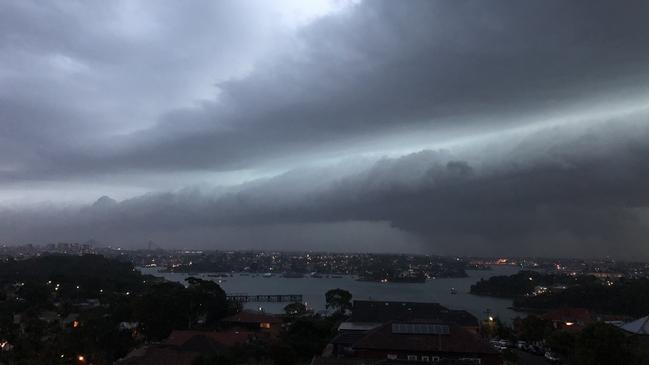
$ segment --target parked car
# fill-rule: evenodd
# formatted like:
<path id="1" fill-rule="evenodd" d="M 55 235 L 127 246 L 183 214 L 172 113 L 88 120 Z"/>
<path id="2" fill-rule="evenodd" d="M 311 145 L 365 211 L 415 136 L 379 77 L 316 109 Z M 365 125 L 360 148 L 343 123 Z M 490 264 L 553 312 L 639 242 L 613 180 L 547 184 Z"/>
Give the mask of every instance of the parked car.
<path id="1" fill-rule="evenodd" d="M 504 340 L 504 339 L 499 341 L 500 346 L 507 347 L 505 348 L 510 348 L 514 347 L 513 342 L 509 340 Z"/>
<path id="2" fill-rule="evenodd" d="M 560 363 L 561 361 L 561 360 L 558 355 L 550 351 L 546 351 L 544 355 L 546 359 L 547 360 L 552 363 Z"/>
<path id="3" fill-rule="evenodd" d="M 498 351 L 503 352 L 503 351 L 508 350 L 508 348 L 504 346 L 500 345 L 499 345 L 495 347 Z"/>
<path id="4" fill-rule="evenodd" d="M 544 356 L 545 352 L 541 347 L 533 345 L 531 345 L 529 346 L 527 351 L 532 354 L 539 356 Z"/>
<path id="5" fill-rule="evenodd" d="M 517 340 L 516 346 L 517 348 L 522 350 L 526 350 L 528 346 L 528 343 L 525 341 L 519 340 L 518 342 Z"/>

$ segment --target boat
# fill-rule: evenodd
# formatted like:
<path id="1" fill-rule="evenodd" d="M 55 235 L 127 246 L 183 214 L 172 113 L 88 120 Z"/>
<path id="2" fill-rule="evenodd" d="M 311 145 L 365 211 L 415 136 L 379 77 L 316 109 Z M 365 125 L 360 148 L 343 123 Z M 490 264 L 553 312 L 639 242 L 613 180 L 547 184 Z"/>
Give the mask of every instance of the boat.
<path id="1" fill-rule="evenodd" d="M 457 290 L 455 288 L 451 288 L 450 290 L 450 294 L 454 294 L 453 295 L 457 294 Z"/>
<path id="2" fill-rule="evenodd" d="M 273 276 L 273 274 L 271 273 L 267 273 L 263 274 L 264 279 L 265 278 L 269 278 Z"/>

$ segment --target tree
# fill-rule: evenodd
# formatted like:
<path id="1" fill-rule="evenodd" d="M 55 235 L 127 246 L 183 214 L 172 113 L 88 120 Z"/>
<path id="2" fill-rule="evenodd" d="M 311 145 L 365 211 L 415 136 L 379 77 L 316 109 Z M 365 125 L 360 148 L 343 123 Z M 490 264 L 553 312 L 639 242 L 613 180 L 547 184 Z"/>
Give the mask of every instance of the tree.
<path id="1" fill-rule="evenodd" d="M 284 309 L 285 313 L 290 317 L 298 317 L 306 313 L 307 309 L 305 305 L 301 303 L 297 302 L 295 303 L 291 303 L 285 306 Z"/>
<path id="2" fill-rule="evenodd" d="M 338 312 L 344 313 L 346 310 L 351 308 L 351 303 L 352 295 L 349 291 L 342 289 L 338 288 L 327 291 L 325 295 L 326 299 L 326 309 L 332 309 Z"/>
<path id="3" fill-rule="evenodd" d="M 329 341 L 335 333 L 335 321 L 326 318 L 322 319 L 307 316 L 299 318 L 294 322 L 290 326 L 283 337 L 284 342 L 294 350 L 301 359 L 309 359 L 316 355 L 321 353 Z"/>
<path id="4" fill-rule="evenodd" d="M 205 325 L 210 326 L 214 325 L 228 313 L 228 304 L 225 292 L 217 283 L 196 278 L 192 277 L 186 279 L 189 285 L 187 289 L 189 302 L 189 317 L 190 325 L 200 317 L 205 315 Z"/>
<path id="5" fill-rule="evenodd" d="M 540 341 L 547 337 L 552 331 L 552 325 L 550 321 L 544 319 L 534 315 L 529 315 L 524 319 L 520 321 L 519 332 L 522 339 L 529 341 Z"/>
<path id="6" fill-rule="evenodd" d="M 547 339 L 546 343 L 553 351 L 563 355 L 569 359 L 574 359 L 574 351 L 576 338 L 576 334 L 570 331 L 560 330 L 552 333 Z"/>
<path id="7" fill-rule="evenodd" d="M 498 317 L 494 318 L 490 318 L 482 322 L 482 334 L 488 337 L 495 337 L 503 339 L 509 339 L 511 340 L 515 338 L 514 330 L 503 323 L 502 323 Z"/>
<path id="8" fill-rule="evenodd" d="M 176 283 L 165 282 L 151 286 L 144 294 L 132 303 L 134 318 L 140 322 L 140 327 L 141 333 L 150 339 L 159 340 L 166 338 L 173 329 L 183 329 L 187 328 L 189 311 L 189 300 L 186 289 L 181 285 Z"/>
<path id="9" fill-rule="evenodd" d="M 575 352 L 576 365 L 596 365 L 619 364 L 627 364 L 631 363 L 632 355 L 627 339 L 623 332 L 619 329 L 605 323 L 597 322 L 584 328 L 578 336 L 576 341 Z"/>

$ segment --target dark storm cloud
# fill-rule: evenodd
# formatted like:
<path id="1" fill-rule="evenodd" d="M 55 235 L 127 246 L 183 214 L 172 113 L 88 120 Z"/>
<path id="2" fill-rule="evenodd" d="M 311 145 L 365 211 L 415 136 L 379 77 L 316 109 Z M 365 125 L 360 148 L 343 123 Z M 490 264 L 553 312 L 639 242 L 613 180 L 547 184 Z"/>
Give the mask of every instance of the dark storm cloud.
<path id="1" fill-rule="evenodd" d="M 366 1 L 297 28 L 278 26 L 269 1 L 197 2 L 191 7 L 155 2 L 73 2 L 67 3 L 3 2 L 0 12 L 0 199 L 14 194 L 24 197 L 40 189 L 75 194 L 76 187 L 101 181 L 100 196 L 134 185 L 151 193 L 117 201 L 106 197 L 91 205 L 77 206 L 4 204 L 0 211 L 0 239 L 16 242 L 95 239 L 137 245 L 152 239 L 166 246 L 243 247 L 293 247 L 393 250 L 418 250 L 441 253 L 605 255 L 648 258 L 649 197 L 644 186 L 649 176 L 649 122 L 646 110 L 636 111 L 646 102 L 649 73 L 649 4 L 645 1 L 493 1 Z M 289 172 L 232 186 L 176 189 L 205 181 L 200 175 L 241 169 L 268 176 L 270 170 Z M 451 136 L 459 141 L 444 150 L 435 148 L 395 158 L 394 148 L 412 152 L 419 145 L 451 144 Z M 377 160 L 364 154 L 393 156 Z"/>
<path id="2" fill-rule="evenodd" d="M 302 170 L 232 188 L 224 193 L 188 189 L 174 193 L 152 194 L 120 202 L 105 197 L 79 211 L 71 210 L 53 222 L 43 223 L 35 232 L 44 230 L 56 237 L 60 228 L 105 240 L 117 236 L 144 243 L 148 237 L 158 237 L 163 243 L 170 244 L 169 237 L 179 240 L 188 239 L 207 245 L 216 242 L 243 247 L 275 247 L 272 242 L 291 241 L 296 229 L 332 225 L 330 230 L 319 229 L 317 240 L 355 249 L 354 239 L 340 232 L 341 221 L 373 238 L 372 250 L 391 250 L 407 241 L 411 247 L 428 252 L 466 254 L 521 254 L 586 256 L 605 255 L 628 258 L 648 258 L 646 235 L 649 225 L 649 192 L 645 189 L 649 175 L 649 127 L 643 114 L 588 126 L 553 127 L 518 136 L 507 135 L 483 142 L 477 151 L 492 148 L 501 149 L 506 159 L 480 158 L 477 152 L 425 151 L 394 159 L 384 159 L 371 163 L 367 161 L 332 166 L 327 169 Z M 307 238 L 301 247 L 325 249 L 330 246 L 315 246 Z M 20 219 L 13 227 L 27 226 Z M 382 222 L 387 222 L 395 228 L 387 230 Z M 28 213 L 30 222 L 41 220 Z M 418 239 L 410 238 L 405 232 L 413 233 Z M 43 214 L 50 220 L 52 213 Z"/>
<path id="3" fill-rule="evenodd" d="M 117 137 L 93 139 L 93 147 L 59 150 L 54 146 L 41 156 L 41 163 L 31 163 L 3 176 L 17 178 L 24 176 L 82 175 L 105 171 L 218 169 L 223 170 L 247 168 L 298 154 L 304 158 L 330 153 L 341 146 L 420 128 L 432 128 L 440 133 L 458 129 L 468 133 L 512 123 L 510 116 L 562 107 L 583 100 L 597 101 L 620 90 L 644 89 L 647 79 L 649 28 L 649 5 L 643 1 L 629 1 L 622 6 L 611 1 L 548 1 L 528 3 L 513 1 L 415 1 L 411 2 L 369 1 L 341 13 L 326 17 L 301 30 L 297 35 L 274 40 L 278 47 L 257 61 L 250 75 L 218 81 L 219 96 L 200 105 L 166 112 L 155 126 Z M 116 45 L 119 40 L 129 40 L 129 35 L 116 39 L 90 33 L 99 43 L 80 42 L 74 31 L 83 31 L 88 24 L 74 27 L 67 24 L 59 35 L 53 28 L 18 32 L 28 46 L 52 38 L 79 54 L 79 59 L 125 61 L 126 69 L 146 81 L 147 74 L 174 73 L 182 81 L 184 62 L 159 62 L 168 58 L 176 60 L 176 52 L 162 53 L 155 42 L 152 53 L 136 49 L 148 43 Z M 208 43 L 196 42 L 196 49 L 185 47 L 186 58 L 210 58 Z M 191 25 L 189 35 L 209 32 L 210 28 L 197 26 L 190 20 L 204 18 L 196 11 L 187 15 L 181 26 Z M 142 101 L 174 96 L 161 89 L 147 89 Z M 182 36 L 158 39 L 172 48 L 183 42 Z M 14 20 L 5 26 L 9 32 L 20 26 Z M 133 53 L 141 67 L 129 67 Z M 207 38 L 206 42 L 228 41 L 228 36 L 216 39 Z M 163 86 L 176 88 L 180 81 Z M 163 23 L 160 27 L 182 28 Z M 167 29 L 161 36 L 175 34 Z M 35 22 L 34 16 L 24 20 Z"/>

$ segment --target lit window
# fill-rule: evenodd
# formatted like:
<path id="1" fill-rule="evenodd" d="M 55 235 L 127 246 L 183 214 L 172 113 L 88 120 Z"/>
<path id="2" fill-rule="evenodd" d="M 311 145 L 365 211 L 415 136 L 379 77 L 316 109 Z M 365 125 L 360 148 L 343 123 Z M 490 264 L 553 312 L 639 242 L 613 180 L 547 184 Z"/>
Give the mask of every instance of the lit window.
<path id="1" fill-rule="evenodd" d="M 407 358 L 409 361 L 415 361 L 417 360 L 417 356 L 415 355 L 408 355 Z"/>
<path id="2" fill-rule="evenodd" d="M 269 329 L 271 328 L 271 324 L 269 323 L 263 322 L 261 323 L 260 324 L 260 328 Z"/>
<path id="3" fill-rule="evenodd" d="M 422 362 L 429 362 L 430 360 L 429 356 L 422 356 L 421 359 Z"/>
<path id="4" fill-rule="evenodd" d="M 397 355 L 395 354 L 388 354 L 387 357 L 387 359 L 391 360 L 395 360 L 397 359 Z"/>

